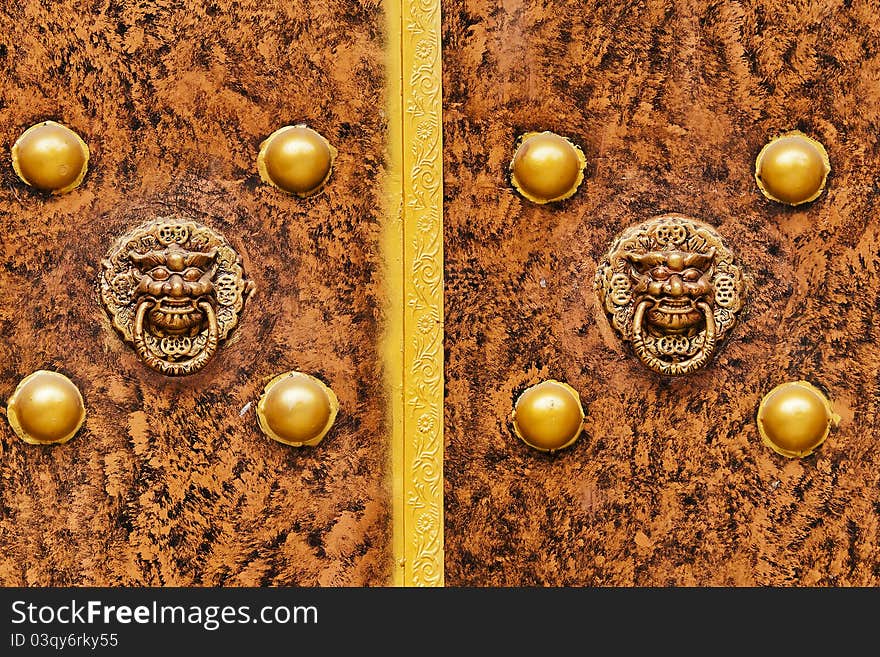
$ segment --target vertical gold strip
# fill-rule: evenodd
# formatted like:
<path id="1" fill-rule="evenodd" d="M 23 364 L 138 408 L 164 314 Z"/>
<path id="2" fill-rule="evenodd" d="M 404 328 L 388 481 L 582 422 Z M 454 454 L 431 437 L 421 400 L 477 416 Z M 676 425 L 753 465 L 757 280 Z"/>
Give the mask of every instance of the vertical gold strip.
<path id="1" fill-rule="evenodd" d="M 441 19 L 440 0 L 388 0 L 390 57 L 389 66 L 389 142 L 391 150 L 390 203 L 386 244 L 391 315 L 386 352 L 392 401 L 393 516 L 394 584 L 398 586 L 443 586 L 443 295 Z"/>
<path id="2" fill-rule="evenodd" d="M 440 586 L 444 585 L 443 538 L 443 398 L 444 387 L 443 316 L 442 135 L 441 11 L 440 0 L 403 0 L 402 13 L 403 167 L 404 175 L 403 186 L 405 301 L 404 325 L 405 467 L 406 484 L 404 526 L 407 535 L 405 584 L 415 586 Z"/>
<path id="3" fill-rule="evenodd" d="M 403 6 L 403 150 L 404 192 L 403 203 L 405 295 L 404 330 L 404 393 L 406 400 L 404 427 L 406 438 L 406 503 L 404 527 L 407 533 L 405 582 L 413 586 L 443 586 L 443 173 L 440 0 L 405 0 Z"/>
<path id="4" fill-rule="evenodd" d="M 389 153 L 388 200 L 384 241 L 387 285 L 388 289 L 385 360 L 390 409 L 389 424 L 391 434 L 392 480 L 392 540 L 393 558 L 392 585 L 405 586 L 406 546 L 407 542 L 404 527 L 405 465 L 404 404 L 404 268 L 403 259 L 404 227 L 402 219 L 403 193 L 402 43 L 402 31 L 401 0 L 386 0 L 387 32 L 386 64 L 387 78 L 387 113 Z"/>

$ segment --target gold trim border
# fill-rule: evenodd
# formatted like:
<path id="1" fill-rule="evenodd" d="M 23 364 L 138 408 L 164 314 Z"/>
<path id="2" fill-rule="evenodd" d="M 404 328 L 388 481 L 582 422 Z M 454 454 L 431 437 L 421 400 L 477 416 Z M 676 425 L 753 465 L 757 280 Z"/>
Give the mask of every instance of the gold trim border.
<path id="1" fill-rule="evenodd" d="M 444 586 L 443 535 L 443 400 L 444 384 L 442 168 L 442 73 L 440 0 L 389 0 L 386 12 L 388 16 L 388 116 L 390 156 L 388 221 L 385 236 L 390 318 L 385 352 L 390 396 L 390 419 L 392 446 L 393 501 L 392 511 L 394 564 L 392 582 L 394 586 Z"/>

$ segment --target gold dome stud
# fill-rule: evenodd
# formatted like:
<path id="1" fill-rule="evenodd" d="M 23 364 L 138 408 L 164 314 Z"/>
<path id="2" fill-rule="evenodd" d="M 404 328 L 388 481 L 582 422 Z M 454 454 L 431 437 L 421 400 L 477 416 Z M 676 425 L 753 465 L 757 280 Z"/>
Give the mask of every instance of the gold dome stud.
<path id="1" fill-rule="evenodd" d="M 530 201 L 541 204 L 564 200 L 574 194 L 583 180 L 586 161 L 582 150 L 566 138 L 549 131 L 526 133 L 520 137 L 518 146 L 509 166 L 512 184 L 517 191 Z"/>
<path id="2" fill-rule="evenodd" d="M 791 131 L 774 138 L 763 147 L 756 159 L 755 178 L 759 188 L 767 199 L 794 206 L 812 201 L 819 197 L 824 189 L 827 177 L 831 170 L 828 154 L 822 144 L 799 131 Z"/>
<path id="3" fill-rule="evenodd" d="M 24 441 L 30 444 L 59 444 L 69 441 L 78 431 L 85 420 L 85 410 L 82 396 L 78 388 L 68 377 L 56 372 L 39 370 L 26 377 L 21 381 L 8 401 L 7 416 L 10 424 L 17 435 Z"/>
<path id="4" fill-rule="evenodd" d="M 267 384 L 257 406 L 257 413 L 261 430 L 272 439 L 293 446 L 313 446 L 318 444 L 329 432 L 335 420 L 339 406 L 337 397 L 329 387 L 315 377 L 301 372 L 293 371 L 276 376 Z"/>
<path id="5" fill-rule="evenodd" d="M 839 423 L 840 417 L 834 413 L 830 402 L 822 392 L 806 381 L 795 381 L 781 384 L 772 389 L 761 401 L 757 415 L 758 430 L 763 443 L 781 455 L 791 458 L 807 457 L 824 442 L 830 431 L 831 426 Z"/>
<path id="6" fill-rule="evenodd" d="M 257 161 L 259 173 L 263 181 L 288 193 L 301 197 L 307 197 L 315 194 L 323 188 L 330 176 L 337 151 L 321 134 L 304 125 L 294 125 L 281 128 L 272 133 L 261 145 Z"/>
<path id="7" fill-rule="evenodd" d="M 516 435 L 532 448 L 549 453 L 572 445 L 581 433 L 585 416 L 578 392 L 568 384 L 549 379 L 523 390 L 516 402 L 511 418 Z"/>
<path id="8" fill-rule="evenodd" d="M 87 171 L 90 153 L 88 147 L 78 134 L 69 128 L 53 121 L 44 121 L 29 128 L 17 139 L 12 148 L 12 162 L 15 172 L 22 181 L 32 187 L 55 194 L 67 193 L 80 185 Z"/>

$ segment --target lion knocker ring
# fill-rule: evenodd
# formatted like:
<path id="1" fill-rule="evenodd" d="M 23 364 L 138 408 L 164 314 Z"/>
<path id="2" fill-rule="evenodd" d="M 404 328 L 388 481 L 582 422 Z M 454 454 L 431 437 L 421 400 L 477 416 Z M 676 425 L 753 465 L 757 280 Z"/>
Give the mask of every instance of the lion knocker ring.
<path id="1" fill-rule="evenodd" d="M 665 214 L 624 230 L 616 239 L 596 272 L 595 286 L 610 323 L 623 340 L 630 343 L 635 354 L 650 369 L 665 375 L 682 375 L 696 371 L 707 364 L 722 341 L 736 323 L 736 316 L 741 308 L 744 285 L 743 276 L 732 255 L 713 227 L 678 214 Z"/>
<path id="2" fill-rule="evenodd" d="M 192 374 L 204 367 L 236 326 L 245 301 L 254 286 L 245 277 L 240 256 L 219 233 L 194 221 L 175 218 L 160 218 L 143 224 L 120 237 L 102 262 L 103 268 L 100 284 L 101 297 L 114 327 L 135 350 L 142 361 L 157 372 L 171 376 Z"/>

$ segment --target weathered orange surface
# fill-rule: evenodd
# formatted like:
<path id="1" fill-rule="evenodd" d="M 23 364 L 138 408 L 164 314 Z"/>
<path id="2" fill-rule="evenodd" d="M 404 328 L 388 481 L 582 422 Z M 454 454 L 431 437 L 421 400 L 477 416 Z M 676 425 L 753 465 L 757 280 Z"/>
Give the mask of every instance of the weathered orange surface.
<path id="1" fill-rule="evenodd" d="M 872 3 L 696 2 L 561 2 L 444 0 L 444 141 L 447 377 L 445 487 L 446 585 L 699 586 L 872 586 L 880 583 L 880 453 L 877 448 L 880 393 L 880 227 L 876 178 L 879 154 L 880 20 Z M 680 212 L 713 224 L 737 256 L 751 283 L 740 323 L 712 365 L 676 381 L 646 370 L 610 330 L 591 284 L 597 264 L 622 228 L 665 212 Z M 816 455 L 791 461 L 761 445 L 754 419 L 761 397 L 781 381 L 805 379 L 827 392 L 843 420 Z M 754 160 L 767 138 L 796 127 L 825 143 L 833 166 L 827 192 L 814 203 L 792 209 L 764 199 L 753 178 Z M 587 179 L 571 199 L 544 207 L 517 196 L 506 173 L 519 134 L 550 129 L 579 143 L 587 157 Z M 522 389 L 545 378 L 562 379 L 580 392 L 587 412 L 586 431 L 571 448 L 551 456 L 532 450 L 514 435 L 507 416 Z"/>
<path id="2" fill-rule="evenodd" d="M 35 369 L 61 370 L 81 387 L 88 413 L 83 431 L 63 447 L 39 448 L 20 442 L 5 420 L 0 424 L 0 585 L 383 585 L 390 580 L 390 485 L 379 345 L 384 294 L 379 239 L 383 217 L 386 127 L 378 108 L 384 105 L 384 15 L 377 3 L 255 1 L 66 2 L 6 2 L 0 16 L 0 143 L 5 154 L 27 126 L 50 117 L 75 129 L 92 148 L 91 168 L 81 187 L 62 197 L 49 197 L 20 183 L 8 161 L 0 169 L 0 294 L 0 395 L 5 403 L 20 379 Z M 233 338 L 199 374 L 171 380 L 148 369 L 112 329 L 98 295 L 99 264 L 118 235 L 147 219 L 166 214 L 185 215 L 219 230 L 243 255 L 246 271 L 257 285 Z M 330 385 L 341 401 L 337 424 L 317 449 L 293 449 L 262 436 L 254 411 L 262 388 L 274 375 L 294 368 L 311 373 Z M 307 200 L 287 196 L 261 182 L 255 165 L 260 143 L 277 128 L 290 123 L 306 123 L 322 133 L 340 152 L 333 175 L 324 192 Z"/>

